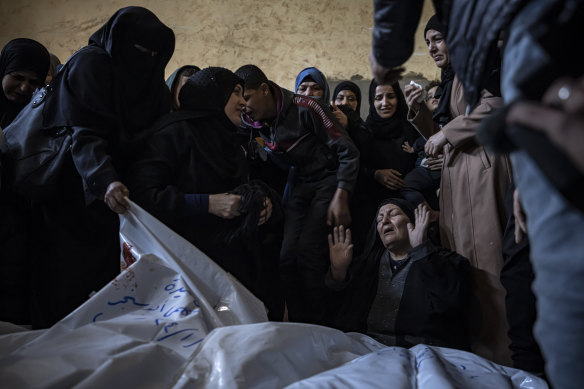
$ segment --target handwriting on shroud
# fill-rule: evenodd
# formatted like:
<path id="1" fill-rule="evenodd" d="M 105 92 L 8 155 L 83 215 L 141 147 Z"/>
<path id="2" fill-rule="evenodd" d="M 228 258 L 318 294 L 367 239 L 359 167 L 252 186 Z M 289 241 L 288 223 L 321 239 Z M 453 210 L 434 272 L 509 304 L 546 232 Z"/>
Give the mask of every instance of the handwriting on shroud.
<path id="1" fill-rule="evenodd" d="M 170 341 L 180 343 L 181 347 L 188 348 L 194 346 L 203 340 L 205 332 L 195 326 L 190 322 L 178 321 L 190 315 L 198 315 L 200 307 L 193 295 L 181 282 L 180 278 L 174 278 L 171 282 L 164 286 L 164 294 L 161 302 L 155 303 L 137 300 L 134 296 L 127 295 L 118 300 L 106 302 L 108 307 L 103 312 L 99 312 L 93 316 L 93 322 L 102 321 L 107 312 L 113 309 L 125 311 L 126 306 L 139 307 L 139 310 L 132 309 L 131 311 L 134 316 L 139 313 L 133 320 L 153 320 L 153 324 L 159 328 L 155 340 L 159 342 Z"/>

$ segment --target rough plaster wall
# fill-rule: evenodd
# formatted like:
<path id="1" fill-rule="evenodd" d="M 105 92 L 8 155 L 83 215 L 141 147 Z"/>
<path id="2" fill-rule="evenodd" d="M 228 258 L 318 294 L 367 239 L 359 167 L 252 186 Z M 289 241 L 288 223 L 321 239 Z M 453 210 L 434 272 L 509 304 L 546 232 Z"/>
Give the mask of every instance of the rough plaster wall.
<path id="1" fill-rule="evenodd" d="M 367 0 L 214 0 L 138 0 L 131 2 L 114 0 L 0 0 L 0 13 L 4 22 L 0 25 L 0 46 L 17 37 L 28 37 L 39 41 L 64 62 L 73 52 L 86 44 L 89 36 L 103 24 L 117 9 L 129 5 L 139 5 L 150 9 L 166 24 L 174 30 L 176 37 L 175 53 L 167 68 L 167 75 L 183 64 L 195 64 L 201 67 L 219 65 L 234 70 L 243 64 L 254 63 L 261 67 L 269 77 L 286 88 L 293 89 L 296 75 L 304 67 L 315 66 L 322 70 L 329 80 L 358 79 L 371 79 L 368 59 L 371 43 L 371 31 L 373 23 L 373 0 Z M 415 52 L 406 64 L 406 82 L 413 78 L 419 80 L 439 78 L 439 73 L 429 56 L 422 37 L 424 25 L 433 12 L 431 2 L 427 0 L 416 37 Z"/>

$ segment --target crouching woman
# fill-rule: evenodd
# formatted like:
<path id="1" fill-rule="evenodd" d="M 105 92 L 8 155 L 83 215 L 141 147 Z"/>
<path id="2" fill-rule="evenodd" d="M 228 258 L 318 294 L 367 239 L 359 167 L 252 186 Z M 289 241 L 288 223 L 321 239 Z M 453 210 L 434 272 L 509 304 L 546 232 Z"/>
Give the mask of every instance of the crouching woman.
<path id="1" fill-rule="evenodd" d="M 469 350 L 469 335 L 467 315 L 471 285 L 470 265 L 468 260 L 453 252 L 432 245 L 426 237 L 429 220 L 429 209 L 422 204 L 413 212 L 408 203 L 401 199 L 386 199 L 380 205 L 362 255 L 353 261 L 352 254 L 351 231 L 342 227 L 335 227 L 329 238 L 331 267 L 326 279 L 327 286 L 339 293 L 340 311 L 334 326 L 342 330 L 362 332 L 389 346 L 410 347 L 420 343 Z"/>

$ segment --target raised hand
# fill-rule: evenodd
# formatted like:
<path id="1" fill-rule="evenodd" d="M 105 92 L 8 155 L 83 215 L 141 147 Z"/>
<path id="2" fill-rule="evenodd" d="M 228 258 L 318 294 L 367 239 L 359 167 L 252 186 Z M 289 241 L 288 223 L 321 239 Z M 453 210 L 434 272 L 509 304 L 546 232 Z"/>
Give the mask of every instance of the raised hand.
<path id="1" fill-rule="evenodd" d="M 346 129 L 348 125 L 348 120 L 347 115 L 339 109 L 333 101 L 331 101 L 330 104 L 331 110 L 336 119 L 338 120 L 342 127 Z"/>
<path id="2" fill-rule="evenodd" d="M 333 233 L 328 235 L 329 251 L 329 255 L 331 266 L 331 273 L 334 279 L 338 281 L 345 281 L 347 271 L 352 259 L 354 246 L 351 241 L 351 232 L 349 228 L 345 229 L 343 225 L 333 228 Z"/>
<path id="3" fill-rule="evenodd" d="M 427 240 L 427 232 L 430 221 L 430 209 L 426 205 L 422 203 L 415 209 L 415 226 L 411 222 L 407 225 L 410 244 L 412 248 L 417 246 Z"/>

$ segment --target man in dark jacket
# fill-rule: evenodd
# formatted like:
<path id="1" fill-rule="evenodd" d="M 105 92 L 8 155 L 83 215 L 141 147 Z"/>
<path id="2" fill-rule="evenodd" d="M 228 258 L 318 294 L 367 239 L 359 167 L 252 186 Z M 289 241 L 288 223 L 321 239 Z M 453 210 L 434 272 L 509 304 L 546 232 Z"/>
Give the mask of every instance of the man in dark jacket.
<path id="1" fill-rule="evenodd" d="M 281 251 L 281 270 L 287 292 L 286 301 L 290 320 L 320 324 L 327 324 L 329 302 L 323 279 L 328 267 L 327 252 L 322 243 L 328 232 L 328 225 L 349 225 L 351 221 L 348 202 L 355 183 L 359 166 L 359 153 L 349 137 L 338 123 L 328 108 L 320 102 L 309 97 L 297 95 L 265 79 L 257 85 L 246 84 L 244 95 L 246 102 L 245 123 L 250 130 L 258 131 L 270 153 L 283 161 L 283 165 L 295 166 L 294 182 L 286 200 L 285 211 L 284 239 Z"/>
<path id="2" fill-rule="evenodd" d="M 341 309 L 334 326 L 345 331 L 356 331 L 365 333 L 386 345 L 408 347 L 421 343 L 463 349 L 469 349 L 469 329 L 467 316 L 472 279 L 469 260 L 451 251 L 432 245 L 427 238 L 430 210 L 421 203 L 415 211 L 415 216 L 406 200 L 394 198 L 385 200 L 380 205 L 375 223 L 377 228 L 371 230 L 367 247 L 363 255 L 352 261 L 351 230 L 335 226 L 333 234 L 329 235 L 330 269 L 326 279 L 327 286 L 341 295 Z"/>

